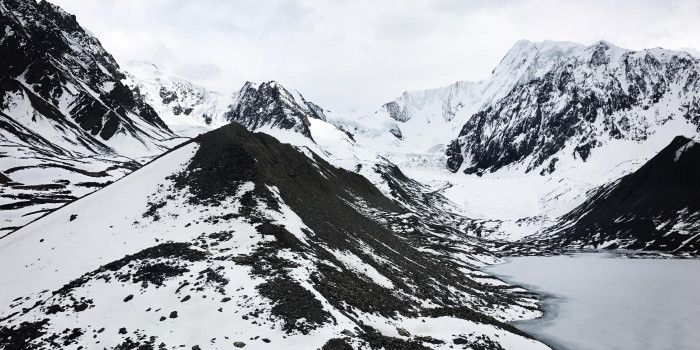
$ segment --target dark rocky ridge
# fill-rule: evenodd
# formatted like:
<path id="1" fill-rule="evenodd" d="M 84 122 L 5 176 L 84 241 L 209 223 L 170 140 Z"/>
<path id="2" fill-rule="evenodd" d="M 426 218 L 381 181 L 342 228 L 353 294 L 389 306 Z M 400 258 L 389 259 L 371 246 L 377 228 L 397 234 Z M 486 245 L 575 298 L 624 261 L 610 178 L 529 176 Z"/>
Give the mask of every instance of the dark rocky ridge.
<path id="1" fill-rule="evenodd" d="M 660 251 L 700 253 L 700 238 L 697 234 L 700 230 L 700 144 L 687 138 L 678 136 L 665 148 L 637 171 L 598 189 L 588 200 L 561 218 L 560 223 L 542 234 L 542 243 L 559 248 L 574 248 L 587 246 L 600 247 L 603 243 L 618 240 L 605 248 L 614 249 L 656 250 Z"/>

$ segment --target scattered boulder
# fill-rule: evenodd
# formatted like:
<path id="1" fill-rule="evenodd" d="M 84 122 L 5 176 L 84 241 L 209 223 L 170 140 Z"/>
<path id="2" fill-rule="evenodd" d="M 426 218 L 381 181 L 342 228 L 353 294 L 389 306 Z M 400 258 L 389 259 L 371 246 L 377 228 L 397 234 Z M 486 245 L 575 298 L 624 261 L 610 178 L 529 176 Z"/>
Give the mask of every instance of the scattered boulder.
<path id="1" fill-rule="evenodd" d="M 323 350 L 351 350 L 354 348 L 344 340 L 339 338 L 333 338 L 335 339 L 331 339 L 320 349 Z"/>

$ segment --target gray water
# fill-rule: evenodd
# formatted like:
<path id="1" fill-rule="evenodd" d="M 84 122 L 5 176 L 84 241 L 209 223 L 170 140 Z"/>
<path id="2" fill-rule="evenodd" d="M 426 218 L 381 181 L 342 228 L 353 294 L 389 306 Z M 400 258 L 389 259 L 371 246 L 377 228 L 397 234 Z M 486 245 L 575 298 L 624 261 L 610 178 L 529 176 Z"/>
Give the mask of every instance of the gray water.
<path id="1" fill-rule="evenodd" d="M 486 271 L 512 283 L 519 284 L 544 295 L 545 318 L 512 323 L 517 327 L 558 349 L 586 350 L 617 349 L 624 350 L 653 349 L 700 350 L 700 260 L 633 259 L 615 258 L 611 254 L 588 253 L 551 257 L 526 257 L 512 258 L 508 263 L 486 267 Z"/>

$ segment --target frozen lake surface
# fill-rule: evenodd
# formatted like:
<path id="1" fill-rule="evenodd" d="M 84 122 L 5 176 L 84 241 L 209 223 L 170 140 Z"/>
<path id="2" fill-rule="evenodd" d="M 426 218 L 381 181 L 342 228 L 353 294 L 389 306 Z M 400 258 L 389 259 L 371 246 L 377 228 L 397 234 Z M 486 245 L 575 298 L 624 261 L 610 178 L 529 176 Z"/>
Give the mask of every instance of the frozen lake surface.
<path id="1" fill-rule="evenodd" d="M 519 328 L 535 336 L 557 349 L 617 349 L 621 350 L 654 349 L 700 349 L 700 260 L 679 260 L 615 258 L 612 254 L 594 253 L 586 253 L 552 257 L 518 257 L 505 264 L 490 266 L 484 270 L 509 282 L 521 285 L 546 295 L 544 305 L 546 312 L 544 318 L 513 323 Z"/>

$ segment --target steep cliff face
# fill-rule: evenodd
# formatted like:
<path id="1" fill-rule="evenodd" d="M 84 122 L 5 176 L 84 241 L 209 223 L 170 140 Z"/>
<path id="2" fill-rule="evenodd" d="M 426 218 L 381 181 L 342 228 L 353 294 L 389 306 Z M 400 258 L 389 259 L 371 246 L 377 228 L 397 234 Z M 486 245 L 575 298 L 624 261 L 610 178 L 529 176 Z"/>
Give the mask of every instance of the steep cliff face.
<path id="1" fill-rule="evenodd" d="M 79 25 L 74 16 L 45 1 L 9 0 L 0 2 L 0 170 L 9 180 L 0 189 L 0 236 L 16 229 L 57 207 L 93 191 L 124 176 L 140 166 L 140 161 L 160 154 L 180 142 L 151 107 L 122 83 L 124 75 L 112 56 L 106 52 L 97 39 Z"/>
<path id="2" fill-rule="evenodd" d="M 597 148 L 615 140 L 626 140 L 642 143 L 668 125 L 689 123 L 698 128 L 698 99 L 700 95 L 700 60 L 686 53 L 655 49 L 636 52 L 619 48 L 605 42 L 600 42 L 590 47 L 574 46 L 566 50 L 547 48 L 551 43 L 530 44 L 531 50 L 539 49 L 533 58 L 523 58 L 529 65 L 525 72 L 505 96 L 485 106 L 468 120 L 453 143 L 448 156 L 448 168 L 454 172 L 461 170 L 468 174 L 491 172 L 507 167 L 517 167 L 527 172 L 535 170 L 543 174 L 557 171 L 557 162 L 566 157 L 585 162 Z M 458 146 L 461 152 L 453 152 Z"/>
<path id="3" fill-rule="evenodd" d="M 48 147 L 66 154 L 101 154 L 108 152 L 130 155 L 149 152 L 160 152 L 167 148 L 163 146 L 164 141 L 174 136 L 155 111 L 121 82 L 124 75 L 111 55 L 104 50 L 99 41 L 80 26 L 74 16 L 45 1 L 8 0 L 0 4 L 0 27 L 4 29 L 0 39 L 0 50 L 4 53 L 0 59 L 0 112 L 6 126 L 2 131 L 3 137 L 35 144 L 29 140 L 22 140 L 23 135 L 31 134 L 33 139 L 41 138 L 51 143 Z M 16 123 L 22 127 L 8 126 Z"/>

